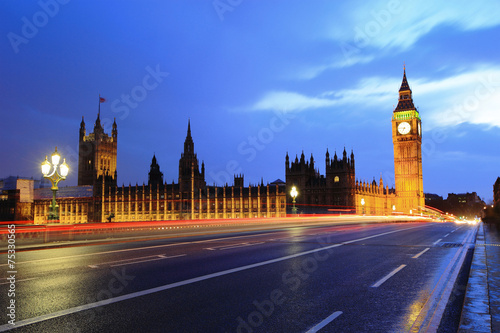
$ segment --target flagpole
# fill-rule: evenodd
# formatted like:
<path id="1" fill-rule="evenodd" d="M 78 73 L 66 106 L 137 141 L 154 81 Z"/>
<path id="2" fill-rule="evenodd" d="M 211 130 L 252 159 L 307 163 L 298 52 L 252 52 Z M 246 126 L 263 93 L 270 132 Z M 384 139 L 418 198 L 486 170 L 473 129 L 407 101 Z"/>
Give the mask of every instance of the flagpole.
<path id="1" fill-rule="evenodd" d="M 101 98 L 99 93 L 98 104 L 99 104 L 98 109 L 98 116 L 100 119 L 100 110 Z"/>

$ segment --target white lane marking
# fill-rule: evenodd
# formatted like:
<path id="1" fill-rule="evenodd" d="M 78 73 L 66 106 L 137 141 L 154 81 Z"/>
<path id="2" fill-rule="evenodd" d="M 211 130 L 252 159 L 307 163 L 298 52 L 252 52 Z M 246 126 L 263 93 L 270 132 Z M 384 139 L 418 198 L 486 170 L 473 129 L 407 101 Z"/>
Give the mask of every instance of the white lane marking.
<path id="1" fill-rule="evenodd" d="M 125 295 L 79 306 L 32 318 L 19 321 L 16 322 L 16 328 L 67 315 L 87 310 L 146 295 L 155 293 L 201 281 L 229 274 L 246 270 L 257 267 L 282 261 L 338 247 L 344 244 L 335 244 L 332 245 L 302 252 L 287 256 L 273 259 L 262 262 L 239 267 L 198 277 L 161 286 Z M 350 241 L 351 242 L 377 237 L 393 233 L 412 229 L 426 227 L 424 226 L 419 226 L 387 232 L 356 240 Z M 12 329 L 12 325 L 8 324 L 0 325 L 0 332 Z"/>
<path id="2" fill-rule="evenodd" d="M 15 280 L 16 283 L 19 282 L 27 281 L 37 279 L 35 278 L 26 278 L 28 279 Z M 0 283 L 0 285 L 4 285 L 12 283 L 10 282 L 2 282 L 4 283 Z"/>
<path id="3" fill-rule="evenodd" d="M 263 242 L 258 242 L 254 243 L 245 243 L 229 246 L 219 248 L 219 250 L 224 250 L 238 248 L 243 247 L 256 245 L 265 243 Z"/>
<path id="4" fill-rule="evenodd" d="M 416 259 L 429 250 L 431 248 L 427 248 L 425 249 L 411 258 Z"/>
<path id="5" fill-rule="evenodd" d="M 188 254 L 181 254 L 172 256 L 159 255 L 159 257 L 164 257 L 162 258 L 168 259 L 180 257 L 186 256 Z"/>
<path id="6" fill-rule="evenodd" d="M 204 248 L 204 249 L 209 250 L 217 250 L 228 247 L 234 247 L 245 246 L 249 244 L 250 243 L 246 242 L 244 243 L 240 243 L 229 245 L 227 245 L 227 244 L 215 247 Z"/>
<path id="7" fill-rule="evenodd" d="M 401 265 L 397 268 L 395 269 L 377 282 L 370 287 L 372 287 L 376 288 L 383 284 L 385 282 L 390 278 L 393 276 L 405 267 L 407 266 L 403 264 L 404 265 Z"/>
<path id="8" fill-rule="evenodd" d="M 307 333 L 313 333 L 317 332 L 328 324 L 335 319 L 340 316 L 343 312 L 341 311 L 336 311 L 329 316 L 318 324 L 306 332 Z"/>
<path id="9" fill-rule="evenodd" d="M 162 256 L 158 256 L 157 258 L 148 259 L 144 260 L 129 262 L 116 264 L 114 265 L 110 265 L 110 267 L 116 267 L 128 265 L 140 263 L 153 261 L 160 260 L 164 260 L 169 258 L 167 258 Z"/>
<path id="10" fill-rule="evenodd" d="M 150 258 L 159 257 L 159 255 L 152 255 L 150 256 L 140 257 L 125 259 L 112 261 L 100 263 L 92 265 L 88 265 L 88 267 L 95 268 L 96 268 L 103 265 L 110 264 L 118 263 L 122 262 L 131 261 L 143 259 Z"/>
<path id="11" fill-rule="evenodd" d="M 207 250 L 212 250 L 210 251 L 219 250 L 223 250 L 236 248 L 243 247 L 251 246 L 266 243 L 264 242 L 259 242 L 249 243 L 245 242 L 247 243 L 241 243 L 230 245 L 225 245 L 217 247 L 213 247 L 205 248 Z"/>
<path id="12" fill-rule="evenodd" d="M 164 259 L 168 259 L 178 257 L 184 256 L 187 254 L 183 254 L 179 255 L 171 256 L 159 255 L 155 255 L 142 257 L 132 258 L 120 260 L 106 262 L 93 265 L 88 265 L 88 267 L 93 268 L 97 268 L 104 265 L 111 264 L 116 264 L 114 265 L 110 265 L 110 267 L 120 266 L 125 265 L 143 262 L 154 260 Z M 141 261 L 140 259 L 146 259 Z"/>
<path id="13" fill-rule="evenodd" d="M 451 234 L 449 233 L 443 236 L 445 237 L 442 238 L 449 236 Z"/>
<path id="14" fill-rule="evenodd" d="M 443 239 L 439 239 L 432 244 L 435 245 L 441 241 Z"/>

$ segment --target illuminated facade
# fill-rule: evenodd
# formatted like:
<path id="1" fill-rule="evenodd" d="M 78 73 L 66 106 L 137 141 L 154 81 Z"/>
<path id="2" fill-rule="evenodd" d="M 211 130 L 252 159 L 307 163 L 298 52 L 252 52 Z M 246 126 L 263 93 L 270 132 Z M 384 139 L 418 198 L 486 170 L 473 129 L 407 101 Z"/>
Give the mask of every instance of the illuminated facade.
<path id="1" fill-rule="evenodd" d="M 318 213 L 324 213 L 372 215 L 387 215 L 392 213 L 396 198 L 394 189 L 383 186 L 382 177 L 378 184 L 375 180 L 368 182 L 356 180 L 355 175 L 355 160 L 353 151 L 348 158 L 345 148 L 340 159 L 335 152 L 332 160 L 327 149 L 325 159 L 326 171 L 324 176 L 316 169 L 313 155 L 307 162 L 303 152 L 300 159 L 296 156 L 295 161 L 290 162 L 288 154 L 286 156 L 286 175 L 287 193 L 290 193 L 292 186 L 296 187 L 299 193 L 296 199 L 296 203 L 299 213 L 303 214 Z M 291 199 L 289 195 L 287 204 L 291 206 Z"/>
<path id="2" fill-rule="evenodd" d="M 203 162 L 200 170 L 197 156 L 194 151 L 194 143 L 189 122 L 183 152 L 179 161 L 179 182 L 168 184 L 163 182 L 163 175 L 157 162 L 156 156 L 153 156 L 148 176 L 148 184 L 116 186 L 116 140 L 117 136 L 116 121 L 113 125 L 111 137 L 105 133 L 100 123 L 100 114 L 98 114 L 93 133 L 86 135 L 83 119 L 80 128 L 80 143 L 78 176 L 79 186 L 60 189 L 57 200 L 60 210 L 60 223 L 147 221 L 176 220 L 285 217 L 286 213 L 286 198 L 285 183 L 279 182 L 245 187 L 243 175 L 235 176 L 233 186 L 207 186 L 205 180 L 205 168 Z M 50 200 L 47 194 L 40 190 L 34 204 L 34 224 L 46 223 Z"/>
<path id="3" fill-rule="evenodd" d="M 189 121 L 183 152 L 179 161 L 179 182 L 168 184 L 162 181 L 163 175 L 154 155 L 150 168 L 148 185 L 123 186 L 119 187 L 105 182 L 104 178 L 100 178 L 100 183 L 96 185 L 95 196 L 101 197 L 100 204 L 96 209 L 96 220 L 105 221 L 112 215 L 116 221 L 154 221 L 158 220 L 215 219 L 269 217 L 284 217 L 286 213 L 286 195 L 284 183 L 261 184 L 254 186 L 245 187 L 243 175 L 235 176 L 233 186 L 207 186 L 205 180 L 205 168 L 203 162 L 200 170 L 197 156 L 194 151 L 194 142 L 192 138 L 190 122 Z"/>
<path id="4" fill-rule="evenodd" d="M 421 145 L 422 141 L 421 124 L 421 119 L 419 113 L 413 103 L 412 92 L 408 84 L 405 71 L 399 93 L 399 97 L 398 104 L 393 113 L 392 124 L 392 134 L 394 150 L 395 182 L 397 197 L 397 203 L 398 211 L 405 213 L 414 213 L 421 212 L 425 206 L 425 200 L 423 188 L 422 163 L 422 156 Z"/>
<path id="5" fill-rule="evenodd" d="M 95 182 L 101 177 L 111 184 L 116 185 L 117 171 L 116 173 L 117 143 L 117 129 L 116 118 L 113 123 L 111 136 L 105 133 L 100 121 L 100 103 L 99 105 L 99 112 L 94 127 L 93 133 L 86 135 L 85 123 L 83 117 L 80 125 L 79 142 L 78 182 L 78 185 L 95 185 Z"/>
<path id="6" fill-rule="evenodd" d="M 351 213 L 373 215 L 389 215 L 394 213 L 415 214 L 421 212 L 425 206 L 425 199 L 423 191 L 421 144 L 422 139 L 421 128 L 421 119 L 419 113 L 413 104 L 412 92 L 408 84 L 405 70 L 399 93 L 398 104 L 393 113 L 392 122 L 392 134 L 394 149 L 395 181 L 395 189 L 384 187 L 382 177 L 377 184 L 374 178 L 371 182 L 356 180 L 354 152 L 347 156 L 345 149 L 340 159 L 335 152 L 334 158 L 330 159 L 328 149 L 325 157 L 326 171 L 324 176 L 315 167 L 313 155 L 307 162 L 303 152 L 300 158 L 296 157 L 291 163 L 287 153 L 285 162 L 287 194 L 295 185 L 299 193 L 296 200 L 299 212 L 306 213 L 332 213 L 347 214 Z M 288 195 L 288 205 L 293 200 Z"/>

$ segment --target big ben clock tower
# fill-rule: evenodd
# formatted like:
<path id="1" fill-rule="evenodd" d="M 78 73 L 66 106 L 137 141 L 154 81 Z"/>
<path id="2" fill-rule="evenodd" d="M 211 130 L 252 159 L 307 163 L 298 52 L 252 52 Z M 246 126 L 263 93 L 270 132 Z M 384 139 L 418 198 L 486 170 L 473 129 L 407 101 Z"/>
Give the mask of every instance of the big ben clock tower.
<path id="1" fill-rule="evenodd" d="M 412 92 L 408 84 L 405 69 L 403 79 L 399 92 L 399 97 L 398 104 L 393 113 L 392 122 L 392 134 L 394 150 L 395 182 L 397 201 L 396 210 L 407 214 L 420 212 L 425 207 L 425 200 L 423 190 L 422 163 L 421 144 L 422 140 L 421 131 L 421 119 L 419 113 L 413 103 L 412 96 Z"/>

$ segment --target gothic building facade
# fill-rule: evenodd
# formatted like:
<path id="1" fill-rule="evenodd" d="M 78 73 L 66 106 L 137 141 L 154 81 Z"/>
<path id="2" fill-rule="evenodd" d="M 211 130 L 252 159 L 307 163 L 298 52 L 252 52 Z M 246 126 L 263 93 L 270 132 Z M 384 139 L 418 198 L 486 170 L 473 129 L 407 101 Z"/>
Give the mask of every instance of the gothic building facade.
<path id="1" fill-rule="evenodd" d="M 200 169 L 189 122 L 183 151 L 180 158 L 178 183 L 164 183 L 163 176 L 155 154 L 153 156 L 148 177 L 148 184 L 139 185 L 117 186 L 116 156 L 117 152 L 117 130 L 116 119 L 113 124 L 111 136 L 106 134 L 100 122 L 100 111 L 98 113 L 93 132 L 87 135 L 83 118 L 80 127 L 78 181 L 78 186 L 65 188 L 59 192 L 58 201 L 60 208 L 60 223 L 75 223 L 117 221 L 150 221 L 175 220 L 282 217 L 286 216 L 286 195 L 284 183 L 261 184 L 245 187 L 243 175 L 235 176 L 233 186 L 207 186 L 205 179 L 205 167 L 203 161 Z M 45 223 L 50 204 L 50 196 L 40 191 L 34 204 L 34 224 Z"/>
<path id="2" fill-rule="evenodd" d="M 100 193 L 100 205 L 96 209 L 97 215 L 96 220 L 104 221 L 112 215 L 116 221 L 138 221 L 212 219 L 269 217 L 286 217 L 286 198 L 285 185 L 280 183 L 262 184 L 244 187 L 244 179 L 242 175 L 235 176 L 233 186 L 207 186 L 205 179 L 205 167 L 203 161 L 200 169 L 198 159 L 194 149 L 194 143 L 191 133 L 191 126 L 189 121 L 184 147 L 179 162 L 179 174 L 178 183 L 164 183 L 162 174 L 154 154 L 150 167 L 148 185 L 118 186 L 107 183 L 102 178 L 100 183 L 96 185 L 96 193 Z"/>
<path id="3" fill-rule="evenodd" d="M 325 159 L 326 170 L 323 176 L 316 167 L 313 155 L 307 162 L 303 151 L 300 157 L 291 162 L 287 152 L 285 159 L 287 194 L 295 186 L 299 194 L 296 199 L 296 204 L 299 212 L 308 213 L 320 212 L 351 213 L 377 215 L 387 215 L 395 213 L 412 214 L 422 212 L 425 208 L 425 200 L 423 192 L 422 162 L 421 151 L 421 118 L 413 103 L 412 92 L 407 81 L 405 69 L 399 93 L 398 104 L 393 112 L 392 121 L 392 134 L 394 150 L 395 182 L 395 189 L 385 188 L 381 177 L 378 184 L 375 180 L 368 182 L 357 180 L 355 174 L 355 160 L 353 151 L 348 157 L 345 147 L 341 158 L 335 153 L 332 160 L 327 149 Z M 288 197 L 287 203 L 291 206 L 293 198 Z"/>

